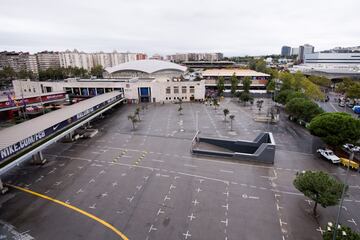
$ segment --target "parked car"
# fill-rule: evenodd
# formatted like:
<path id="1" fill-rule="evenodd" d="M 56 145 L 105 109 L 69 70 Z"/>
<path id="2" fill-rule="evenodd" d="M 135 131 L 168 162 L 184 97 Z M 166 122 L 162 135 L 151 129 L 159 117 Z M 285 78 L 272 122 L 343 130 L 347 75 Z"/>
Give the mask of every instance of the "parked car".
<path id="1" fill-rule="evenodd" d="M 353 108 L 354 106 L 354 104 L 350 102 L 349 101 L 346 105 L 348 106 L 346 107 Z"/>
<path id="2" fill-rule="evenodd" d="M 359 114 L 360 114 L 360 106 L 358 105 L 357 105 L 352 108 L 352 109 L 354 113 Z"/>
<path id="3" fill-rule="evenodd" d="M 359 169 L 359 165 L 358 163 L 348 159 L 344 158 L 340 158 L 341 164 L 346 167 L 348 167 L 354 170 L 358 170 Z"/>
<path id="4" fill-rule="evenodd" d="M 344 144 L 343 147 L 344 149 L 355 152 L 359 152 L 360 150 L 360 146 L 357 146 L 352 144 L 346 143 L 348 144 Z"/>
<path id="5" fill-rule="evenodd" d="M 343 107 L 345 107 L 345 103 L 341 101 L 342 102 L 339 102 L 338 106 Z"/>
<path id="6" fill-rule="evenodd" d="M 331 162 L 335 164 L 341 163 L 340 162 L 340 158 L 335 155 L 332 150 L 328 149 L 318 149 L 317 151 L 322 157 Z"/>

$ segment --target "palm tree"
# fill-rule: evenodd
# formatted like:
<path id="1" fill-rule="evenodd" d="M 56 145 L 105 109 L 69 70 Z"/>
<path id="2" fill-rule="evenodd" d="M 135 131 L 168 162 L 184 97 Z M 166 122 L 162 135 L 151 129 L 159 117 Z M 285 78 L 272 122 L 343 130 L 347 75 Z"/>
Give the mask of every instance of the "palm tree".
<path id="1" fill-rule="evenodd" d="M 134 131 L 135 129 L 135 124 L 138 120 L 136 117 L 136 115 L 128 115 L 128 119 L 132 122 L 133 128 Z"/>
<path id="2" fill-rule="evenodd" d="M 180 105 L 178 109 L 179 114 L 182 115 L 182 111 L 183 109 L 181 105 Z"/>
<path id="3" fill-rule="evenodd" d="M 219 106 L 218 100 L 215 98 L 213 100 L 213 104 L 216 111 L 217 106 Z"/>
<path id="4" fill-rule="evenodd" d="M 135 111 L 134 115 L 135 117 L 137 114 L 138 117 L 139 122 L 141 120 L 140 117 L 140 107 L 137 107 Z"/>
<path id="5" fill-rule="evenodd" d="M 235 115 L 231 115 L 229 116 L 231 123 L 231 131 L 233 131 L 233 121 L 235 117 Z"/>
<path id="6" fill-rule="evenodd" d="M 224 116 L 224 120 L 226 123 L 226 117 L 229 113 L 229 110 L 228 109 L 224 109 L 223 112 Z"/>

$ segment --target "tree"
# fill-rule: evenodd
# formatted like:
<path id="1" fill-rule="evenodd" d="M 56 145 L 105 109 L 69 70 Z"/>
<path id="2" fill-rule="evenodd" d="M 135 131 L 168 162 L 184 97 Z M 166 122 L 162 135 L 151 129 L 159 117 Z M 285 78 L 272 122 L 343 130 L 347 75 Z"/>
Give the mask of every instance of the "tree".
<path id="1" fill-rule="evenodd" d="M 301 81 L 302 90 L 303 90 L 305 95 L 310 98 L 316 100 L 320 100 L 324 99 L 324 94 L 321 90 L 319 86 L 313 83 L 309 80 L 307 78 L 303 78 L 302 83 Z"/>
<path id="2" fill-rule="evenodd" d="M 239 82 L 238 78 L 236 77 L 235 72 L 234 72 L 231 78 L 231 90 L 232 96 L 234 96 L 237 90 L 237 89 Z"/>
<path id="3" fill-rule="evenodd" d="M 275 98 L 275 101 L 284 105 L 287 103 L 287 99 L 289 95 L 293 93 L 294 91 L 290 89 L 285 89 L 281 91 L 280 91 Z"/>
<path id="4" fill-rule="evenodd" d="M 253 97 L 249 92 L 243 91 L 240 95 L 239 99 L 244 103 L 244 107 L 245 106 L 247 102 L 253 100 Z"/>
<path id="5" fill-rule="evenodd" d="M 23 79 L 34 79 L 34 75 L 33 75 L 32 71 L 21 70 L 16 74 L 18 78 Z"/>
<path id="6" fill-rule="evenodd" d="M 225 87 L 224 79 L 221 75 L 218 79 L 217 83 L 218 95 L 219 96 L 221 96 L 223 94 Z"/>
<path id="7" fill-rule="evenodd" d="M 272 80 L 268 81 L 266 88 L 267 92 L 274 92 L 275 90 L 275 82 L 272 78 Z"/>
<path id="8" fill-rule="evenodd" d="M 305 171 L 301 173 L 298 173 L 293 183 L 295 187 L 307 197 L 315 202 L 313 210 L 314 217 L 318 214 L 316 213 L 318 203 L 325 208 L 329 206 L 337 205 L 341 197 L 343 186 L 343 184 L 339 182 L 335 179 L 326 173 L 321 171 Z"/>
<path id="9" fill-rule="evenodd" d="M 360 136 L 360 120 L 353 118 L 350 114 L 339 112 L 327 112 L 319 115 L 312 119 L 308 128 L 309 128 L 311 134 L 320 137 L 323 141 L 332 146 L 340 146 L 346 143 L 354 143 L 359 140 Z"/>
<path id="10" fill-rule="evenodd" d="M 1 69 L 2 74 L 1 74 L 3 79 L 6 80 L 11 80 L 15 79 L 16 75 L 16 73 L 13 68 L 12 68 L 8 66 L 4 66 L 2 70 Z"/>
<path id="11" fill-rule="evenodd" d="M 218 101 L 215 97 L 213 100 L 213 105 L 215 109 L 216 110 L 219 105 Z"/>
<path id="12" fill-rule="evenodd" d="M 252 80 L 251 82 L 251 77 L 247 76 L 243 79 L 243 90 L 244 92 L 248 92 L 249 94 L 251 84 Z"/>
<path id="13" fill-rule="evenodd" d="M 226 117 L 229 113 L 229 111 L 226 107 L 223 111 L 224 116 L 224 120 L 226 123 Z"/>
<path id="14" fill-rule="evenodd" d="M 231 126 L 231 131 L 233 131 L 233 121 L 235 117 L 235 115 L 230 115 L 229 118 L 230 118 Z"/>
<path id="15" fill-rule="evenodd" d="M 259 112 L 260 112 L 264 101 L 262 100 L 257 100 L 257 102 L 256 102 Z"/>
<path id="16" fill-rule="evenodd" d="M 181 116 L 182 114 L 182 109 L 183 111 L 182 105 L 179 105 L 178 111 Z"/>
<path id="17" fill-rule="evenodd" d="M 285 107 L 286 112 L 290 115 L 298 119 L 304 120 L 305 122 L 309 122 L 316 116 L 324 112 L 323 111 L 317 104 L 310 100 L 303 98 L 294 98 L 288 102 Z"/>
<path id="18" fill-rule="evenodd" d="M 355 83 L 349 86 L 346 91 L 346 97 L 353 99 L 360 98 L 360 84 L 357 82 L 355 82 Z"/>
<path id="19" fill-rule="evenodd" d="M 328 89 L 331 85 L 331 80 L 325 77 L 320 76 L 316 76 L 312 75 L 313 76 L 308 77 L 309 80 L 315 84 L 319 86 L 326 87 L 328 87 Z"/>
<path id="20" fill-rule="evenodd" d="M 98 65 L 94 66 L 93 68 L 91 68 L 90 72 L 92 76 L 96 76 L 98 78 L 102 78 L 103 76 L 104 69 L 102 65 Z"/>
<path id="21" fill-rule="evenodd" d="M 336 239 L 337 240 L 360 240 L 360 234 L 354 231 L 350 228 L 346 226 L 342 225 L 337 225 L 339 226 L 337 230 Z M 323 234 L 323 240 L 333 240 L 334 228 L 335 227 L 330 221 L 326 227 L 327 231 L 326 230 Z"/>
<path id="22" fill-rule="evenodd" d="M 305 77 L 300 71 L 297 71 L 297 72 L 293 74 L 293 80 L 294 78 L 293 84 L 293 88 L 295 91 L 299 91 L 300 90 L 302 86 L 302 82 L 304 81 Z"/>
<path id="23" fill-rule="evenodd" d="M 286 99 L 285 104 L 291 101 L 292 99 L 297 98 L 307 98 L 307 97 L 304 93 L 297 91 L 289 91 L 287 96 Z"/>
<path id="24" fill-rule="evenodd" d="M 138 121 L 141 121 L 140 116 L 140 107 L 136 107 L 136 109 L 134 115 L 135 116 L 139 117 L 138 118 Z"/>
<path id="25" fill-rule="evenodd" d="M 282 82 L 282 84 L 280 90 L 281 91 L 294 89 L 292 87 L 294 80 L 294 78 L 292 74 L 288 72 L 282 72 L 279 74 L 279 78 Z"/>
<path id="26" fill-rule="evenodd" d="M 132 122 L 133 130 L 135 130 L 135 125 L 137 121 L 138 123 L 138 120 L 135 115 L 128 115 L 128 119 Z"/>
<path id="27" fill-rule="evenodd" d="M 344 78 L 342 82 L 337 84 L 336 87 L 336 91 L 343 94 L 350 88 L 350 86 L 354 84 L 354 82 L 349 78 Z"/>

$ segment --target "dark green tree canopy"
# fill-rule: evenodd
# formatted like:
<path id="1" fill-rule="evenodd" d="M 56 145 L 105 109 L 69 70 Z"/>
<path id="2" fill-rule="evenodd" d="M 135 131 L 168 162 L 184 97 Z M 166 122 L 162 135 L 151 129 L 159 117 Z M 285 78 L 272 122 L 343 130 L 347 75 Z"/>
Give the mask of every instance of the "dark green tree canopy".
<path id="1" fill-rule="evenodd" d="M 305 94 L 301 92 L 297 91 L 290 91 L 286 98 L 286 103 L 290 102 L 292 99 L 297 98 L 307 98 Z"/>
<path id="2" fill-rule="evenodd" d="M 278 93 L 275 98 L 275 101 L 284 105 L 287 103 L 287 99 L 289 95 L 293 93 L 294 91 L 290 89 L 285 89 L 287 90 L 283 90 Z"/>
<path id="3" fill-rule="evenodd" d="M 295 187 L 307 197 L 311 199 L 315 202 L 314 209 L 314 215 L 316 215 L 316 207 L 318 203 L 324 208 L 338 204 L 342 194 L 343 184 L 339 182 L 335 179 L 326 173 L 321 171 L 307 171 L 297 174 L 297 175 L 293 183 Z"/>
<path id="4" fill-rule="evenodd" d="M 102 78 L 103 76 L 104 69 L 102 65 L 97 65 L 93 67 L 90 71 L 90 72 L 92 76 L 96 76 L 98 78 Z"/>
<path id="5" fill-rule="evenodd" d="M 225 87 L 224 83 L 225 85 L 224 79 L 221 75 L 218 79 L 217 83 L 218 95 L 219 96 L 221 96 L 223 94 Z"/>
<path id="6" fill-rule="evenodd" d="M 251 77 L 246 76 L 243 80 L 242 82 L 243 84 L 243 90 L 244 92 L 248 92 L 249 93 L 250 88 L 252 80 L 251 81 Z"/>
<path id="7" fill-rule="evenodd" d="M 350 228 L 346 226 L 342 225 L 339 226 L 341 227 L 337 230 L 336 239 L 337 240 L 360 240 L 360 234 L 354 231 Z M 323 236 L 323 240 L 333 240 L 333 234 L 334 226 L 332 226 L 330 231 L 328 231 L 324 232 Z M 345 232 L 345 235 L 342 233 Z M 326 227 L 327 229 L 327 226 Z"/>
<path id="8" fill-rule="evenodd" d="M 310 100 L 303 98 L 294 98 L 287 103 L 285 108 L 286 112 L 297 119 L 300 119 L 305 121 L 306 122 L 310 122 L 313 118 L 319 114 L 323 113 L 323 111 L 317 104 Z"/>
<path id="9" fill-rule="evenodd" d="M 346 143 L 354 143 L 359 140 L 360 136 L 360 120 L 353 118 L 350 114 L 339 112 L 327 112 L 319 115 L 312 119 L 308 128 L 312 134 L 321 138 L 328 144 L 332 146 L 340 146 Z"/>
<path id="10" fill-rule="evenodd" d="M 234 96 L 236 92 L 239 81 L 234 72 L 231 78 L 231 90 L 232 96 Z"/>
<path id="11" fill-rule="evenodd" d="M 245 105 L 246 103 L 247 102 L 253 100 L 253 96 L 248 92 L 243 91 L 242 93 L 241 91 L 240 98 L 239 96 L 240 101 L 244 102 Z"/>

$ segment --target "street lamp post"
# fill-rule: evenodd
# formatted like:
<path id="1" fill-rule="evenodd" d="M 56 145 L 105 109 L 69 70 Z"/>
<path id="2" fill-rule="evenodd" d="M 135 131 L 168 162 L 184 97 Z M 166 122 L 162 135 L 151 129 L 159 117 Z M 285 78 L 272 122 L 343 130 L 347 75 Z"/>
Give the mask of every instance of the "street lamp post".
<path id="1" fill-rule="evenodd" d="M 333 240 L 336 240 L 337 235 L 337 231 L 340 219 L 342 208 L 343 203 L 345 195 L 345 193 L 347 185 L 348 178 L 350 166 L 350 161 L 352 161 L 354 156 L 354 152 L 353 150 L 349 150 L 351 151 L 346 173 L 345 180 L 342 191 L 341 198 L 338 211 L 336 220 L 333 233 Z"/>

